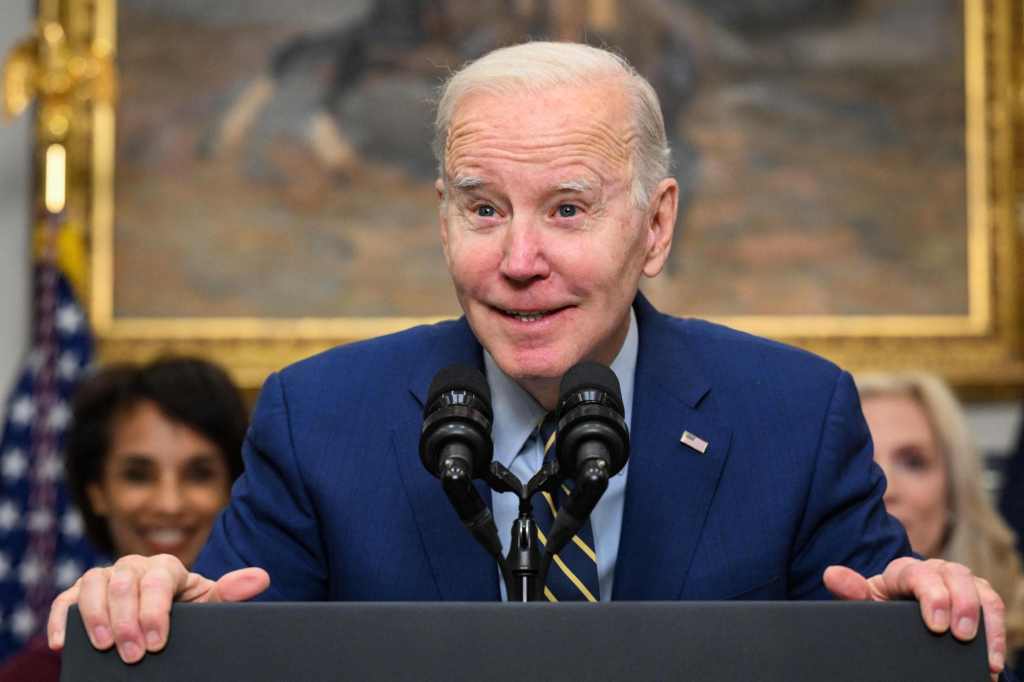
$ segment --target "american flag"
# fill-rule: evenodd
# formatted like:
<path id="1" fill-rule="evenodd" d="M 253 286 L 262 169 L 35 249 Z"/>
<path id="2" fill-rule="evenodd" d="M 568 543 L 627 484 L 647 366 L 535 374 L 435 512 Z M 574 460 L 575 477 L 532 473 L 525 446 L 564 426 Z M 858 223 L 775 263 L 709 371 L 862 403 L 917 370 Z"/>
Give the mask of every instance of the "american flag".
<path id="1" fill-rule="evenodd" d="M 81 376 L 92 360 L 93 342 L 86 318 L 57 256 L 59 231 L 66 229 L 57 216 L 49 216 L 40 227 L 45 245 L 34 266 L 34 286 L 32 342 L 24 366 L 10 396 L 0 447 L 0 659 L 11 655 L 44 629 L 50 602 L 57 593 L 70 585 L 98 559 L 85 537 L 82 519 L 71 503 L 63 478 L 62 444 L 71 415 L 70 399 Z"/>

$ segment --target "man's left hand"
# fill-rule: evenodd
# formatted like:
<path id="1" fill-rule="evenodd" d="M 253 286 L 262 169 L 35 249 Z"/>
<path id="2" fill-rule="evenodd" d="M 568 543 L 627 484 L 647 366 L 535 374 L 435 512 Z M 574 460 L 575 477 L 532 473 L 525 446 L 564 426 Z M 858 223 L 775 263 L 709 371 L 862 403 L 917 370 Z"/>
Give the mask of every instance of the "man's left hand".
<path id="1" fill-rule="evenodd" d="M 883 601 L 912 598 L 919 601 L 923 618 L 928 628 L 935 633 L 943 633 L 950 628 L 958 640 L 971 640 L 977 633 L 980 608 L 985 620 L 989 667 L 994 679 L 1004 668 L 1006 645 L 1003 601 L 987 581 L 974 575 L 966 566 L 937 559 L 922 560 L 906 557 L 892 561 L 882 574 L 867 578 L 846 567 L 830 566 L 823 575 L 825 587 L 839 599 Z"/>

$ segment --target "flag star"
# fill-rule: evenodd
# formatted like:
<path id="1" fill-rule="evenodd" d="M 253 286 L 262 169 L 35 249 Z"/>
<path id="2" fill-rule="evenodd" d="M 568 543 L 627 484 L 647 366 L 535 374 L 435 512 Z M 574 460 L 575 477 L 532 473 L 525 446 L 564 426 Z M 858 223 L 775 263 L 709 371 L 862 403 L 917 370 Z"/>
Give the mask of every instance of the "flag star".
<path id="1" fill-rule="evenodd" d="M 9 574 L 11 566 L 10 561 L 6 553 L 0 551 L 0 581 L 5 580 Z"/>
<path id="2" fill-rule="evenodd" d="M 51 528 L 54 519 L 52 514 L 49 510 L 43 509 L 37 509 L 29 512 L 27 519 L 27 529 L 32 532 L 46 532 Z"/>
<path id="3" fill-rule="evenodd" d="M 74 304 L 64 304 L 58 310 L 56 316 L 56 325 L 59 330 L 67 335 L 73 334 L 79 330 L 84 320 L 83 315 Z"/>
<path id="4" fill-rule="evenodd" d="M 4 478 L 16 480 L 23 477 L 28 467 L 28 460 L 23 451 L 18 448 L 12 448 L 5 452 L 0 460 L 0 470 Z"/>
<path id="5" fill-rule="evenodd" d="M 82 565 L 72 559 L 65 559 L 57 564 L 55 578 L 56 586 L 60 589 L 65 589 L 73 584 L 81 574 L 83 569 Z"/>
<path id="6" fill-rule="evenodd" d="M 66 427 L 71 417 L 71 412 L 66 402 L 60 401 L 55 404 L 51 409 L 47 418 L 47 425 L 51 430 L 60 431 Z"/>
<path id="7" fill-rule="evenodd" d="M 23 585 L 27 587 L 35 585 L 42 579 L 44 572 L 44 568 L 41 562 L 34 556 L 29 555 L 24 559 L 18 569 L 19 580 Z"/>
<path id="8" fill-rule="evenodd" d="M 60 356 L 57 363 L 57 373 L 60 378 L 66 381 L 73 381 L 78 377 L 80 370 L 80 364 L 77 354 L 72 351 L 65 351 Z"/>
<path id="9" fill-rule="evenodd" d="M 0 530 L 9 531 L 15 528 L 20 520 L 20 514 L 17 505 L 9 500 L 5 500 L 0 506 Z"/>
<path id="10" fill-rule="evenodd" d="M 35 405 L 33 401 L 28 395 L 17 397 L 11 406 L 10 417 L 11 421 L 15 424 L 24 426 L 30 423 L 35 414 Z"/>
<path id="11" fill-rule="evenodd" d="M 11 629 L 14 635 L 21 640 L 27 640 L 34 632 L 36 628 L 36 619 L 30 608 L 23 604 L 18 607 L 14 612 L 12 616 Z"/>
<path id="12" fill-rule="evenodd" d="M 42 459 L 39 468 L 39 472 L 40 478 L 46 481 L 54 481 L 61 478 L 63 471 L 63 467 L 61 459 L 53 454 L 49 454 Z"/>
<path id="13" fill-rule="evenodd" d="M 84 528 L 82 517 L 76 510 L 68 510 L 64 515 L 62 521 L 62 526 L 61 530 L 64 535 L 71 539 L 76 539 L 82 536 Z"/>

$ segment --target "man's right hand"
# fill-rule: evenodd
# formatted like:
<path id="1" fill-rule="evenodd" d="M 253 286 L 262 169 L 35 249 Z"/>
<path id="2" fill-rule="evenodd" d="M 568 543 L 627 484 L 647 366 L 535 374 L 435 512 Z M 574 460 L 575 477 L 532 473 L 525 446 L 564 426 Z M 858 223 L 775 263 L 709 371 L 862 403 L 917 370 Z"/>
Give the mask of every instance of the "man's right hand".
<path id="1" fill-rule="evenodd" d="M 261 568 L 248 568 L 232 571 L 215 582 L 188 570 L 176 556 L 166 554 L 147 557 L 133 555 L 123 557 L 110 567 L 91 569 L 53 601 L 47 626 L 49 647 L 54 650 L 62 650 L 65 639 L 68 608 L 77 603 L 90 640 L 96 649 L 105 650 L 116 644 L 120 658 L 129 664 L 140 660 L 146 652 L 160 651 L 166 644 L 169 631 L 169 614 L 172 602 L 232 602 L 248 600 L 264 591 L 270 584 L 270 576 Z"/>

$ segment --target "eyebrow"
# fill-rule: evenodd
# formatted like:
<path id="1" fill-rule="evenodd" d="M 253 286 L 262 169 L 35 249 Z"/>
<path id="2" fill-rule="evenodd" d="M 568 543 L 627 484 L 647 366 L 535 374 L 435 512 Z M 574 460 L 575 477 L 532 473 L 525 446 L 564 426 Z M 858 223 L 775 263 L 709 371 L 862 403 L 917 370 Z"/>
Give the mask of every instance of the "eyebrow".
<path id="1" fill-rule="evenodd" d="M 150 455 L 139 453 L 129 452 L 121 455 L 120 465 L 125 466 L 135 466 L 140 465 L 153 466 L 157 465 L 155 459 Z M 185 463 L 212 461 L 217 461 L 220 457 L 219 453 L 201 450 L 190 453 L 186 456 Z"/>
<path id="2" fill-rule="evenodd" d="M 475 176 L 458 176 L 452 183 L 453 188 L 461 191 L 476 189 L 487 184 L 482 178 Z M 556 191 L 565 191 L 582 193 L 589 191 L 592 187 L 591 183 L 583 179 L 575 179 L 562 182 L 555 186 Z"/>
<path id="3" fill-rule="evenodd" d="M 461 190 L 469 190 L 478 188 L 486 184 L 482 178 L 475 176 L 457 176 L 452 183 L 454 189 Z"/>
<path id="4" fill-rule="evenodd" d="M 143 454 L 128 453 L 126 454 L 122 454 L 120 464 L 123 466 L 152 465 L 154 460 L 150 457 Z"/>
<path id="5" fill-rule="evenodd" d="M 555 187 L 559 191 L 567 191 L 583 193 L 589 191 L 592 186 L 588 181 L 581 179 L 576 179 L 560 183 Z"/>

